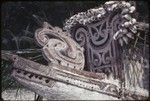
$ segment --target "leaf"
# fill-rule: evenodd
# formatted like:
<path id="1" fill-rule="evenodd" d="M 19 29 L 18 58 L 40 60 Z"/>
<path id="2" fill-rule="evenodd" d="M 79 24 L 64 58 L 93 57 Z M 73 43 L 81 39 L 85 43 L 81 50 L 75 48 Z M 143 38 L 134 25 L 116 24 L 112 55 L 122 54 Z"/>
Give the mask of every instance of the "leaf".
<path id="1" fill-rule="evenodd" d="M 123 45 L 123 41 L 121 37 L 119 40 L 119 43 L 122 47 Z"/>
<path id="2" fill-rule="evenodd" d="M 128 39 L 125 35 L 123 38 L 123 39 L 126 44 L 128 44 Z"/>

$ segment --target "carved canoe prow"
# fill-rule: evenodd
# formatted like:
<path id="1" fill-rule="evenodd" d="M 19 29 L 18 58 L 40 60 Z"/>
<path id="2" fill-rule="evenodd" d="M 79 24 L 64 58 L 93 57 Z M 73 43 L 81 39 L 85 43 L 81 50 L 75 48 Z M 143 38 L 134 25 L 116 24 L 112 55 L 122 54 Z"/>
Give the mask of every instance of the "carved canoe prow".
<path id="1" fill-rule="evenodd" d="M 2 52 L 2 58 L 5 59 L 10 60 L 13 62 L 13 66 L 12 77 L 18 81 L 20 83 L 29 89 L 48 99 L 81 99 L 85 100 L 100 99 L 118 99 L 120 96 L 120 86 L 116 83 L 117 81 L 110 82 L 107 79 L 105 74 L 101 73 L 98 74 L 85 71 L 78 70 L 71 68 L 54 64 L 52 64 L 48 66 L 42 65 L 38 63 L 26 59 L 13 54 L 7 53 Z M 128 91 L 124 94 L 128 94 L 125 96 L 133 96 L 133 92 L 129 91 Z M 135 93 L 134 96 L 146 97 L 146 95 L 140 94 L 136 95 Z M 103 98 L 99 97 L 101 96 L 106 96 Z"/>
<path id="2" fill-rule="evenodd" d="M 3 59 L 5 59 L 5 56 L 11 60 L 13 61 L 13 67 L 12 76 L 20 83 L 33 91 L 35 91 L 39 94 L 47 98 L 55 97 L 54 96 L 55 92 L 57 92 L 57 95 L 62 96 L 60 93 L 63 92 L 66 96 L 70 93 L 67 94 L 67 89 L 73 89 L 69 91 L 72 91 L 73 93 L 75 89 L 85 89 L 86 92 L 87 90 L 89 94 L 93 92 L 108 94 L 110 96 L 114 96 L 118 97 L 118 88 L 116 85 L 107 83 L 103 81 L 99 81 L 102 80 L 106 77 L 105 74 L 97 74 L 85 71 L 78 70 L 70 68 L 63 66 L 53 64 L 48 66 L 45 66 L 26 59 L 18 56 L 16 55 L 10 54 L 8 53 L 7 55 L 3 53 Z M 79 96 L 75 94 L 67 98 L 75 99 Z M 61 89 L 59 86 L 63 86 L 62 85 L 67 87 L 66 92 L 62 87 Z M 56 89 L 55 86 L 57 86 L 60 88 L 59 89 Z M 43 88 L 38 88 L 41 86 Z M 60 91 L 58 93 L 57 90 L 59 90 Z M 49 91 L 47 90 L 45 89 L 49 89 Z M 112 88 L 114 89 L 109 89 Z M 73 97 L 76 96 L 75 98 Z"/>
<path id="3" fill-rule="evenodd" d="M 121 77 L 117 77 L 122 73 L 122 69 L 115 64 L 121 64 L 117 60 L 118 56 L 117 52 L 119 49 L 115 50 L 116 44 L 114 40 L 119 40 L 120 45 L 123 46 L 123 42 L 128 44 L 127 40 L 131 38 L 132 40 L 132 35 L 137 32 L 136 24 L 136 20 L 130 16 L 136 8 L 127 2 L 123 1 L 109 1 L 104 4 L 104 6 L 96 9 L 91 9 L 86 12 L 82 12 L 70 18 L 66 23 L 65 27 L 66 33 L 61 28 L 52 26 L 46 22 L 43 23 L 43 27 L 36 30 L 35 33 L 35 38 L 37 42 L 42 48 L 43 57 L 48 61 L 48 65 L 43 65 L 13 54 L 2 51 L 2 59 L 4 59 L 13 62 L 13 67 L 11 75 L 16 80 L 27 88 L 48 99 L 59 100 L 93 100 L 132 99 L 143 99 L 148 98 L 148 93 L 142 92 L 132 91 L 124 87 L 121 81 Z M 85 45 L 79 44 L 70 36 L 74 33 L 68 33 L 77 25 L 87 26 L 85 31 L 84 28 L 80 28 L 75 32 L 81 33 L 81 35 L 83 31 L 88 39 L 83 40 L 82 36 L 78 36 L 79 40 L 77 41 L 87 41 L 87 43 L 91 43 L 87 40 L 91 40 L 92 46 L 89 44 Z M 111 78 L 111 72 L 110 75 L 106 75 L 106 72 L 102 74 L 102 68 L 110 68 L 104 70 L 112 72 L 115 76 Z M 97 30 L 97 25 L 102 26 L 98 28 L 104 28 L 103 23 L 106 22 L 106 28 L 102 29 L 100 33 L 98 29 Z M 83 71 L 86 66 L 90 67 L 90 70 L 95 72 Z M 85 56 L 84 51 L 84 47 L 87 55 L 88 50 L 89 57 Z M 94 34 L 96 33 L 91 31 L 95 26 L 95 30 L 98 34 Z M 96 69 L 100 71 L 99 73 L 96 73 Z M 101 38 L 98 38 L 99 34 L 101 35 Z M 122 27 L 118 27 L 119 23 Z M 87 63 L 85 67 L 85 59 Z M 120 24 L 120 19 L 122 20 Z M 93 37 L 88 37 L 91 35 Z M 89 23 L 93 23 L 93 27 L 92 24 Z M 113 61 L 117 61 L 116 63 Z M 112 13 L 115 12 L 115 14 Z"/>

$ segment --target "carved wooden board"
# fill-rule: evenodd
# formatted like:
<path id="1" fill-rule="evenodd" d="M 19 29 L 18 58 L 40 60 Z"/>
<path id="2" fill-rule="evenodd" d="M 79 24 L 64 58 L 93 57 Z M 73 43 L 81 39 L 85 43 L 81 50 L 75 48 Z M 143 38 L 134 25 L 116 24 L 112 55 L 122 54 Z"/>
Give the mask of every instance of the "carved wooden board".
<path id="1" fill-rule="evenodd" d="M 101 20 L 93 23 L 86 26 L 78 26 L 72 30 L 71 34 L 73 38 L 74 39 L 82 46 L 85 48 L 85 52 L 86 66 L 88 66 L 88 69 L 93 72 L 113 72 L 114 76 L 117 77 L 119 76 L 119 61 L 115 60 L 119 58 L 119 50 L 117 46 L 117 43 L 113 40 L 113 36 L 116 31 L 118 30 L 119 24 L 121 19 L 119 14 L 118 14 L 112 13 L 114 14 L 108 15 L 108 17 Z M 106 71 L 103 71 L 104 70 Z"/>
<path id="2" fill-rule="evenodd" d="M 110 2 L 106 2 L 103 6 L 98 8 L 90 9 L 86 12 L 82 12 L 77 14 L 73 16 L 67 21 L 65 26 L 64 29 L 70 33 L 73 39 L 75 39 L 79 44 L 85 48 L 85 59 L 86 63 L 85 65 L 87 70 L 89 70 L 93 72 L 103 72 L 109 75 L 113 74 L 113 77 L 117 78 L 121 78 L 121 71 L 123 70 L 121 62 L 121 53 L 120 46 L 122 46 L 129 43 L 129 38 L 133 39 L 133 33 L 137 32 L 135 24 L 136 23 L 136 19 L 132 18 L 131 15 L 135 9 L 136 8 L 129 3 L 124 1 L 108 1 Z"/>

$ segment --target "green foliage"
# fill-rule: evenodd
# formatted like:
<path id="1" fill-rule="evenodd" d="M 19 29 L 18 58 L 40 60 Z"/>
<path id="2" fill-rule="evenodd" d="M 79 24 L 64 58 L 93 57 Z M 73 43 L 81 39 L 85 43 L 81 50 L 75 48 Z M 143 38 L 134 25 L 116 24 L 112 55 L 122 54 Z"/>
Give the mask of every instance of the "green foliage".
<path id="1" fill-rule="evenodd" d="M 1 60 L 1 65 L 2 75 L 1 73 L 2 77 L 2 91 L 6 90 L 7 89 L 12 89 L 21 88 L 21 85 L 14 80 L 12 78 L 10 73 L 11 73 L 12 66 L 10 62 L 2 61 Z"/>

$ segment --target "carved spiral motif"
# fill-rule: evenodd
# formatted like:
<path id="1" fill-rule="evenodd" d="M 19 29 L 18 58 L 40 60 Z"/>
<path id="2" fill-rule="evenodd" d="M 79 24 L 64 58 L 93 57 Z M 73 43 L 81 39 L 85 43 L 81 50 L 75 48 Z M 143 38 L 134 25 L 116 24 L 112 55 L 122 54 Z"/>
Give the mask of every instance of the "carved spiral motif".
<path id="1" fill-rule="evenodd" d="M 43 28 L 37 29 L 35 33 L 35 37 L 39 45 L 43 47 L 43 52 L 45 59 L 52 63 L 59 64 L 65 66 L 82 70 L 84 67 L 84 59 L 83 48 L 80 47 L 74 40 L 69 37 L 69 34 L 66 33 L 61 30 L 60 28 L 56 27 L 54 28 L 48 24 L 49 23 L 44 22 Z"/>
<path id="2" fill-rule="evenodd" d="M 86 42 L 87 38 L 87 33 L 86 29 L 82 28 L 78 28 L 80 29 L 77 29 L 75 34 L 74 35 L 74 39 L 81 45 L 79 46 L 84 46 Z"/>
<path id="3" fill-rule="evenodd" d="M 113 57 L 112 54 L 113 50 L 111 49 L 112 33 L 109 32 L 110 29 L 107 30 L 106 22 L 107 24 L 108 22 L 108 20 L 106 19 L 101 22 L 94 23 L 90 25 L 87 25 L 87 29 L 85 29 L 81 27 L 77 28 L 77 29 L 73 34 L 72 32 L 72 36 L 76 36 L 74 38 L 82 47 L 83 45 L 85 46 L 85 50 L 87 54 L 86 57 L 88 64 L 87 64 L 90 69 L 90 70 L 94 71 L 98 68 L 104 68 L 101 66 L 108 67 L 106 66 L 110 67 L 111 61 L 111 59 L 109 58 Z"/>

